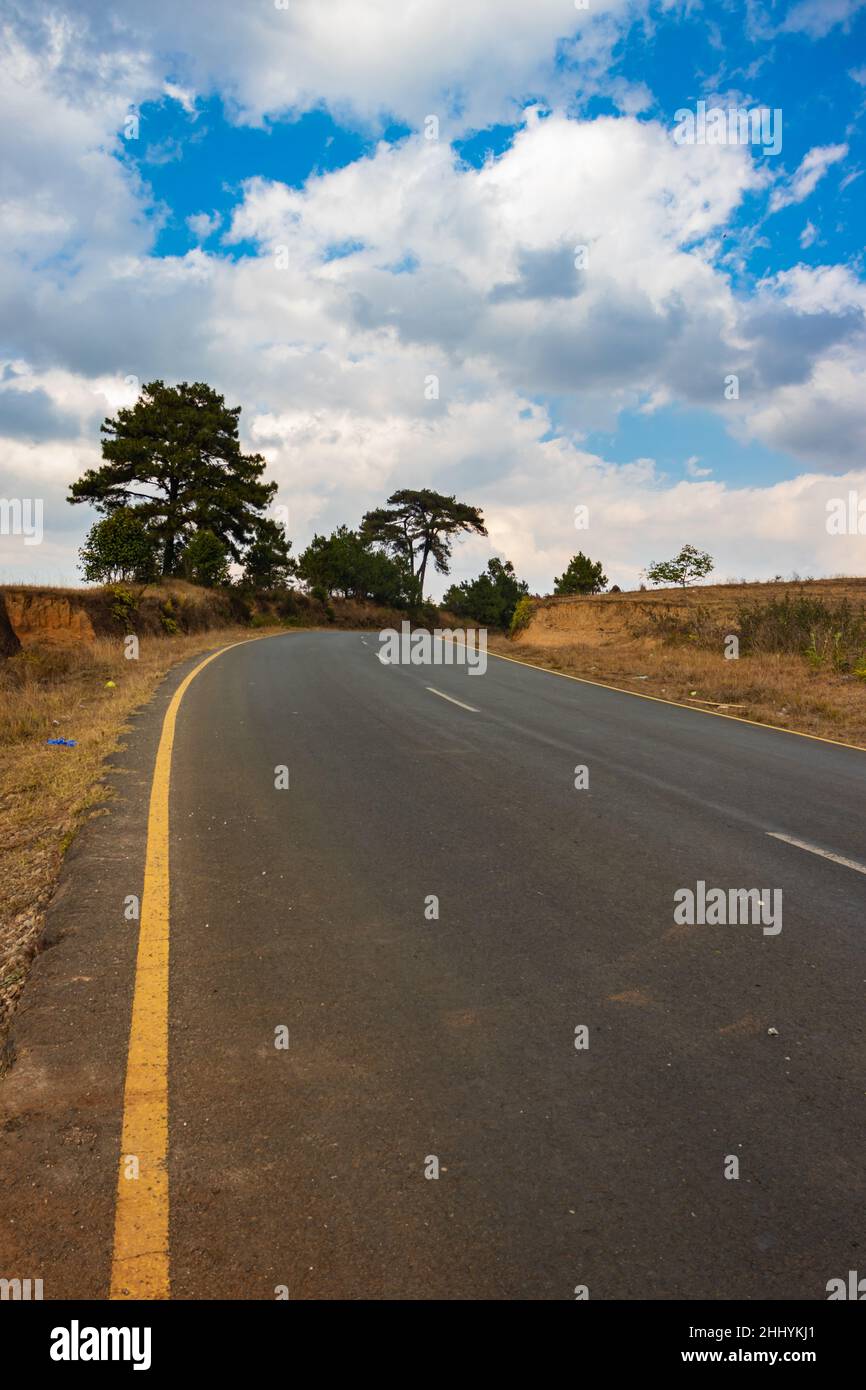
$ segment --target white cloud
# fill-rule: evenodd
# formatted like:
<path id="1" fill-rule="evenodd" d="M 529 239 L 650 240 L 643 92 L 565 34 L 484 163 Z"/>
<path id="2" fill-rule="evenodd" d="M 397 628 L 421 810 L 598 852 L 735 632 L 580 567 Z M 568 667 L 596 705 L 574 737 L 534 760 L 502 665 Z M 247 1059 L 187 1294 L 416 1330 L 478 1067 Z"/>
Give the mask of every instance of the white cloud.
<path id="1" fill-rule="evenodd" d="M 699 456 L 693 455 L 688 458 L 685 463 L 685 470 L 689 477 L 696 478 L 709 477 L 712 473 L 712 468 L 700 467 L 700 460 Z"/>
<path id="2" fill-rule="evenodd" d="M 812 267 L 801 264 L 761 281 L 759 292 L 780 299 L 784 304 L 800 313 L 810 315 L 837 312 L 866 312 L 866 283 L 856 277 L 847 266 L 837 264 Z"/>
<path id="3" fill-rule="evenodd" d="M 858 356 L 830 356 L 818 363 L 807 382 L 783 386 L 755 408 L 749 422 L 750 432 L 772 446 L 805 459 L 821 459 L 824 464 L 843 466 L 849 461 L 866 457 L 866 414 L 863 403 L 866 398 L 866 363 L 861 352 Z"/>
<path id="4" fill-rule="evenodd" d="M 187 217 L 186 224 L 200 243 L 209 239 L 221 226 L 222 219 L 220 214 L 216 212 L 210 214 L 203 212 Z"/>
<path id="5" fill-rule="evenodd" d="M 812 193 L 820 180 L 831 166 L 846 156 L 849 148 L 847 144 L 838 144 L 833 146 L 814 147 L 805 155 L 789 183 L 774 190 L 770 202 L 770 213 L 790 205 L 802 202 Z"/>
<path id="6" fill-rule="evenodd" d="M 675 147 L 666 128 L 628 116 L 582 121 L 530 112 L 511 149 L 481 169 L 462 167 L 447 143 L 414 136 L 296 189 L 257 178 L 247 183 L 225 240 L 258 243 L 262 254 L 232 262 L 198 248 L 181 258 L 152 258 L 145 192 L 114 157 L 126 112 L 166 88 L 147 45 L 174 33 L 172 51 L 196 50 L 196 70 L 179 76 L 171 95 L 189 106 L 212 83 L 226 84 L 250 119 L 273 105 L 336 93 L 372 115 L 379 91 L 397 111 L 424 116 L 450 82 L 469 84 L 463 123 L 503 109 L 503 96 L 544 66 L 564 19 L 563 5 L 481 4 L 449 16 L 440 4 L 419 5 L 417 33 L 387 6 L 366 7 L 370 33 L 359 33 L 356 7 L 299 5 L 275 16 L 265 7 L 155 2 L 128 10 L 106 38 L 103 61 L 78 28 L 57 25 L 42 59 L 11 37 L 0 85 L 6 128 L 21 132 L 10 144 L 10 199 L 1 223 L 0 306 L 15 329 L 15 356 L 0 384 L 5 490 L 41 488 L 47 504 L 46 556 L 73 577 L 74 552 L 89 516 L 63 502 L 66 482 L 98 459 L 98 421 L 132 393 L 124 378 L 208 379 L 243 409 L 247 442 L 265 453 L 291 515 L 295 542 L 359 515 L 398 485 L 431 485 L 485 508 L 493 547 L 515 561 L 534 587 L 544 588 L 585 540 L 619 584 L 636 583 L 641 567 L 689 540 L 711 550 L 724 574 L 855 568 L 823 532 L 824 469 L 847 469 L 853 479 L 864 453 L 863 285 L 844 266 L 795 267 L 747 293 L 734 291 L 718 259 L 722 235 L 747 195 L 761 192 L 767 181 L 743 147 Z M 806 460 L 806 478 L 764 488 L 729 488 L 689 458 L 686 479 L 672 487 L 649 458 L 618 466 L 582 446 L 589 429 L 612 428 L 624 407 L 656 413 L 669 403 L 713 409 L 739 440 L 758 440 Z M 579 42 L 601 53 L 626 5 L 595 6 L 598 21 Z M 827 150 L 811 152 L 790 185 L 798 194 L 828 166 Z M 456 578 L 482 567 L 490 547 L 478 539 L 460 548 Z M 216 230 L 215 214 L 200 212 L 188 224 L 203 241 Z M 591 530 L 583 539 L 572 530 L 575 504 L 590 506 Z M 722 385 L 729 371 L 741 376 L 740 401 L 725 402 Z M 425 399 L 428 376 L 439 377 L 439 400 Z M 35 566 L 32 548 L 8 564 Z M 575 266 L 576 247 L 588 247 L 588 264 Z M 538 400 L 556 397 L 556 419 Z"/>
<path id="7" fill-rule="evenodd" d="M 142 5 L 108 5 L 90 0 L 65 0 L 80 48 L 92 60 L 98 54 L 105 66 L 134 53 L 160 91 L 168 89 L 152 55 L 172 54 L 179 70 L 170 84 L 170 94 L 191 109 L 196 95 L 220 90 L 241 120 L 258 123 L 267 115 L 310 109 L 322 103 L 374 122 L 393 114 L 417 126 L 429 112 L 439 115 L 444 131 L 479 128 L 513 116 L 523 99 L 541 93 L 549 100 L 568 99 L 578 87 L 608 86 L 609 54 L 627 24 L 648 12 L 649 0 L 594 0 L 587 10 L 579 11 L 567 0 L 476 0 L 461 6 L 443 5 L 440 0 L 372 0 L 364 5 L 355 0 L 295 0 L 240 3 L 236 0 L 154 0 Z M 34 19 L 53 16 L 53 8 L 44 0 L 30 0 L 24 29 L 31 32 Z M 641 90 L 617 78 L 612 94 L 633 106 Z M 566 71 L 555 62 L 559 44 L 580 62 L 580 70 Z M 77 75 L 84 81 L 85 63 Z"/>
<path id="8" fill-rule="evenodd" d="M 0 116 L 4 131 L 4 210 L 0 223 L 0 260 L 14 259 L 19 270 L 62 256 L 65 268 L 99 260 L 119 245 L 145 250 L 153 235 L 140 219 L 142 189 L 111 152 L 120 145 L 124 120 L 131 108 L 126 90 L 140 90 L 144 73 L 137 58 L 119 55 L 110 78 L 97 67 L 90 74 L 90 95 L 86 101 L 77 100 L 59 74 L 67 67 L 79 62 L 76 35 L 58 20 L 48 32 L 46 47 L 37 56 L 8 29 L 0 35 Z"/>
<path id="9" fill-rule="evenodd" d="M 180 86 L 174 83 L 166 81 L 163 85 L 164 93 L 179 104 L 190 115 L 194 115 L 196 111 L 196 100 L 194 91 Z"/>
<path id="10" fill-rule="evenodd" d="M 843 24 L 847 29 L 848 21 L 865 6 L 866 0 L 799 0 L 792 7 L 785 19 L 779 27 L 779 32 L 804 33 L 813 38 L 822 38 L 838 24 Z"/>

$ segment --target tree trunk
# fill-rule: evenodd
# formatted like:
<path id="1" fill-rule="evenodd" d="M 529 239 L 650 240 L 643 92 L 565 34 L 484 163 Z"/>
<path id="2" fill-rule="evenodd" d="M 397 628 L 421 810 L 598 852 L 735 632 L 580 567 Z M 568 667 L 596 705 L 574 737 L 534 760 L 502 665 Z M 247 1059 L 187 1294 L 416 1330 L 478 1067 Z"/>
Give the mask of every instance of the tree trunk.
<path id="1" fill-rule="evenodd" d="M 418 573 L 419 597 L 419 602 L 423 604 L 423 591 L 426 572 L 426 568 L 430 551 L 430 544 L 427 542 L 424 549 L 421 563 Z"/>
<path id="2" fill-rule="evenodd" d="M 173 575 L 175 566 L 176 532 L 172 528 L 167 535 L 164 549 L 162 573 L 164 577 Z M 173 528 L 175 521 L 175 507 L 177 500 L 179 488 L 177 479 L 172 476 L 169 482 L 169 495 L 166 521 Z"/>

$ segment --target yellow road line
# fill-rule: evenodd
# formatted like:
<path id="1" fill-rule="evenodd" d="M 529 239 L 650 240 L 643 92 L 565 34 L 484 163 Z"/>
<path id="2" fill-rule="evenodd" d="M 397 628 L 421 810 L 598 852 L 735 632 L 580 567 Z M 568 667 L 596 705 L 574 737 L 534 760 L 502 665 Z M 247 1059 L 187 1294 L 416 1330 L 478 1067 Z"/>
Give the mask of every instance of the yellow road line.
<path id="1" fill-rule="evenodd" d="M 211 661 L 241 642 L 229 644 L 205 658 L 186 676 L 173 695 L 165 715 L 154 770 L 149 807 L 145 869 L 125 1089 L 110 1295 L 111 1299 L 164 1299 L 169 1297 L 168 1080 L 168 1011 L 170 890 L 169 865 L 169 795 L 172 751 L 178 710 L 188 686 Z"/>
<path id="2" fill-rule="evenodd" d="M 209 655 L 186 676 L 171 699 L 165 715 L 154 771 L 148 817 L 146 862 L 127 1065 L 110 1294 L 112 1299 L 160 1299 L 169 1297 L 168 1077 L 169 893 L 169 797 L 171 762 L 177 713 L 186 689 L 205 666 L 239 643 L 233 643 Z M 559 671 L 490 651 L 494 657 L 578 682 L 685 709 L 864 752 L 860 746 L 686 704 Z"/>
<path id="3" fill-rule="evenodd" d="M 553 675 L 629 695 L 638 698 L 689 710 L 699 714 L 733 720 L 764 729 L 768 729 L 799 737 L 850 749 L 863 753 L 866 749 L 862 746 L 775 725 L 762 721 L 712 710 L 704 710 L 687 703 L 628 689 L 600 681 L 582 677 L 559 671 L 528 661 L 506 656 L 488 649 L 487 654 L 501 660 L 518 664 Z"/>

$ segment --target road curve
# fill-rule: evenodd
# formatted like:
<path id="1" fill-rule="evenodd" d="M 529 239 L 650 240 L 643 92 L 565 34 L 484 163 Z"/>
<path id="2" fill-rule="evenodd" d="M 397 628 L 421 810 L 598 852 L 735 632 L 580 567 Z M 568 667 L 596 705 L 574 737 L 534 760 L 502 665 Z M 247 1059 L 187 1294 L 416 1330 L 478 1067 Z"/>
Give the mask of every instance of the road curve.
<path id="1" fill-rule="evenodd" d="M 484 676 L 449 666 L 382 666 L 375 634 L 299 632 L 231 648 L 202 670 L 186 691 L 175 731 L 170 800 L 169 1225 L 172 1296 L 180 1298 L 290 1298 L 569 1299 L 580 1285 L 594 1298 L 824 1299 L 826 1282 L 858 1266 L 866 1185 L 862 1158 L 866 939 L 866 753 L 656 703 L 491 658 Z M 783 929 L 772 936 L 757 925 L 681 925 L 674 921 L 674 894 L 703 880 L 709 886 L 782 890 Z M 94 1265 L 88 1289 L 108 1291 L 107 1205 L 95 1195 L 81 1259 Z M 121 892 L 121 867 L 107 871 L 106 891 Z M 575 768 L 586 767 L 589 787 L 575 788 Z"/>

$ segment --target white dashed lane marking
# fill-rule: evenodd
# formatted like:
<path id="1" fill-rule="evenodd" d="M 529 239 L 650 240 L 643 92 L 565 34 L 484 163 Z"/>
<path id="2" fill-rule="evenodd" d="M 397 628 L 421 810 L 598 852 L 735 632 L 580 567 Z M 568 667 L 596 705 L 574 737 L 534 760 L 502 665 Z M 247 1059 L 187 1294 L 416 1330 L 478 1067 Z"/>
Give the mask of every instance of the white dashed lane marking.
<path id="1" fill-rule="evenodd" d="M 767 832 L 769 836 L 803 850 L 817 855 L 862 874 L 866 874 L 866 865 L 781 833 Z"/>
<path id="2" fill-rule="evenodd" d="M 424 687 L 430 692 L 449 702 L 458 706 L 470 712 L 477 713 L 481 712 L 477 708 L 464 703 L 432 687 Z"/>

